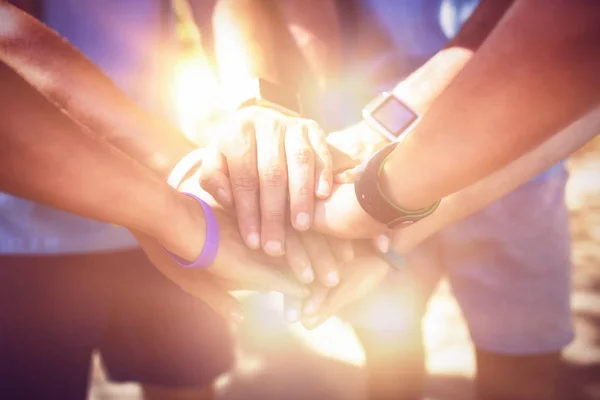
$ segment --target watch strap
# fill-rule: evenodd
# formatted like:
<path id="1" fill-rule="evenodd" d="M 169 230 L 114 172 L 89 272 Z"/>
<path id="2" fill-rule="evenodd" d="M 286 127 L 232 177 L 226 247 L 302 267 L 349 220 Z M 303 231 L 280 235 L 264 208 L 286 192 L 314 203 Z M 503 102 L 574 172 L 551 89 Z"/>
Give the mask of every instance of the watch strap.
<path id="1" fill-rule="evenodd" d="M 357 172 L 355 183 L 355 191 L 357 199 L 362 208 L 374 219 L 386 225 L 391 229 L 409 226 L 431 214 L 438 206 L 440 202 L 438 201 L 431 205 L 417 210 L 411 210 L 405 209 L 393 203 L 385 194 L 381 188 L 379 179 L 386 160 L 398 146 L 398 142 L 392 142 L 381 149 L 369 159 L 362 163 Z"/>
<path id="2" fill-rule="evenodd" d="M 297 117 L 301 116 L 302 112 L 299 99 L 297 95 L 281 85 L 269 81 L 262 78 L 253 78 L 251 88 L 251 92 L 248 97 L 239 104 L 237 110 L 252 106 L 256 106 L 270 108 L 274 109 L 286 115 Z"/>

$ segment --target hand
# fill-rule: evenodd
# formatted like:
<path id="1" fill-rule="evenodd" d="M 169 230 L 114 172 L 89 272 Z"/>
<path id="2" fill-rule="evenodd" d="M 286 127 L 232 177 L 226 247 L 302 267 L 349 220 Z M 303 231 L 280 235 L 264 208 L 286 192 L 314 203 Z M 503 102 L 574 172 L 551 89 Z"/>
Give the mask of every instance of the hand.
<path id="1" fill-rule="evenodd" d="M 333 169 L 336 174 L 355 167 L 383 147 L 389 142 L 386 138 L 372 129 L 363 121 L 338 131 L 332 132 L 327 135 L 327 142 L 330 146 L 333 158 Z M 334 183 L 337 176 L 334 176 Z M 342 184 L 347 182 L 338 182 Z"/>
<path id="2" fill-rule="evenodd" d="M 160 257 L 161 267 L 171 269 L 175 268 L 181 271 L 175 277 L 179 279 L 189 279 L 194 280 L 208 272 L 217 277 L 234 282 L 240 282 L 258 289 L 280 292 L 292 296 L 301 298 L 307 296 L 309 291 L 291 277 L 282 273 L 279 267 L 275 266 L 276 260 L 259 252 L 248 249 L 243 242 L 240 236 L 234 219 L 215 206 L 214 211 L 217 217 L 220 231 L 220 243 L 216 258 L 213 264 L 205 270 L 189 269 L 182 268 L 168 258 Z M 172 219 L 169 223 L 172 228 L 166 229 L 165 234 L 158 239 L 167 248 L 174 253 L 185 259 L 195 259 L 201 251 L 204 244 L 205 227 L 202 207 L 195 200 L 187 196 L 180 195 L 182 207 L 173 210 Z M 184 190 L 192 192 L 206 201 L 211 202 L 206 193 L 199 191 L 193 191 L 193 186 L 183 184 Z M 177 282 L 183 287 L 189 284 L 184 282 Z"/>
<path id="3" fill-rule="evenodd" d="M 181 287 L 181 289 L 203 301 L 216 312 L 226 319 L 232 322 L 239 323 L 243 321 L 244 317 L 240 305 L 236 299 L 229 294 L 228 290 L 235 289 L 244 289 L 243 284 L 236 287 L 233 286 L 234 282 L 227 282 L 207 271 L 199 270 L 191 272 L 174 263 L 161 247 L 157 240 L 151 237 L 138 232 L 133 233 L 152 264 L 162 273 L 168 278 Z"/>
<path id="4" fill-rule="evenodd" d="M 354 258 L 353 242 L 324 236 L 313 231 L 303 232 L 296 232 L 290 229 L 286 243 L 286 258 L 295 275 L 299 281 L 306 284 L 313 283 L 313 293 L 320 288 L 328 289 L 337 285 L 340 280 L 340 267 Z M 285 296 L 284 301 L 285 315 L 288 322 L 295 322 L 300 319 L 302 311 L 302 299 Z M 315 273 L 318 281 L 313 282 Z"/>
<path id="5" fill-rule="evenodd" d="M 297 232 L 290 228 L 288 228 L 285 259 L 291 268 L 297 280 L 305 284 L 313 283 L 316 275 L 316 281 L 321 284 L 328 287 L 333 287 L 339 283 L 339 266 L 344 263 L 351 261 L 354 257 L 353 247 L 351 241 L 325 236 L 313 231 L 301 232 Z"/>
<path id="6" fill-rule="evenodd" d="M 354 184 L 344 184 L 340 185 L 335 185 L 333 192 L 330 198 L 326 200 L 318 201 L 315 208 L 315 213 L 313 229 L 324 234 L 345 239 L 364 239 L 373 237 L 387 231 L 387 226 L 374 219 L 365 212 L 359 204 L 355 193 Z"/>
<path id="7" fill-rule="evenodd" d="M 377 287 L 387 274 L 390 268 L 387 262 L 375 255 L 371 254 L 365 254 L 344 265 L 341 271 L 341 280 L 339 285 L 332 289 L 321 287 L 314 289 L 310 297 L 304 302 L 303 315 L 301 321 L 305 328 L 309 329 L 313 329 L 320 325 L 347 305 L 363 297 Z"/>
<path id="8" fill-rule="evenodd" d="M 289 117 L 269 108 L 249 107 L 238 112 L 236 119 L 237 128 L 226 132 L 219 145 L 220 152 L 215 152 L 204 160 L 201 178 L 201 186 L 222 203 L 235 205 L 240 231 L 247 246 L 253 249 L 262 247 L 267 254 L 274 256 L 283 255 L 285 250 L 287 203 L 289 195 L 291 224 L 299 231 L 309 230 L 312 222 L 315 196 L 324 199 L 330 195 L 332 184 L 332 174 L 331 157 L 325 141 L 325 135 L 315 122 L 304 119 Z"/>

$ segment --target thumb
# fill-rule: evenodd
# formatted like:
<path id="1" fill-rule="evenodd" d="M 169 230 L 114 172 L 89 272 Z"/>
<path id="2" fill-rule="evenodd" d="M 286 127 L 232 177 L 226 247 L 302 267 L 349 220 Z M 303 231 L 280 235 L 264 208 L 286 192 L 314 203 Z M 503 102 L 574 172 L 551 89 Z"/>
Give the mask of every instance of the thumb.
<path id="1" fill-rule="evenodd" d="M 224 208 L 229 209 L 233 207 L 233 197 L 231 187 L 228 176 L 227 160 L 223 154 L 214 147 L 206 151 L 202 164 L 199 180 L 200 186 L 214 198 Z"/>
<path id="2" fill-rule="evenodd" d="M 345 170 L 334 175 L 334 183 L 339 184 L 354 183 L 356 175 L 360 166 L 356 166 L 356 167 L 349 169 Z"/>

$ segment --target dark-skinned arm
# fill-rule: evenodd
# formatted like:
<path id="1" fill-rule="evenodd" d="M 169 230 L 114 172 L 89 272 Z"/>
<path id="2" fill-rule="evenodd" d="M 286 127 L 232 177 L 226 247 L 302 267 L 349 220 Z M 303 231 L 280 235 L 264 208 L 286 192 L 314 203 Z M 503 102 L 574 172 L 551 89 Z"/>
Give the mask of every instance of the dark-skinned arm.
<path id="1" fill-rule="evenodd" d="M 0 59 L 16 71 L 31 85 L 68 113 L 70 117 L 89 128 L 91 134 L 97 135 L 107 142 L 119 149 L 164 180 L 179 160 L 195 148 L 179 131 L 162 120 L 146 112 L 117 88 L 113 82 L 94 64 L 55 32 L 30 16 L 7 3 L 1 2 L 0 7 Z"/>
<path id="2" fill-rule="evenodd" d="M 542 143 L 598 104 L 600 97 L 600 3 L 584 0 L 521 1 L 515 3 L 471 60 L 433 104 L 420 123 L 385 164 L 382 182 L 387 193 L 395 203 L 410 209 L 418 209 L 459 190 L 501 168 Z"/>
<path id="3" fill-rule="evenodd" d="M 154 236 L 180 254 L 193 259 L 199 249 L 186 248 L 186 235 L 202 235 L 203 219 L 201 212 L 195 217 L 189 214 L 186 205 L 188 201 L 133 160 L 105 142 L 98 140 L 84 127 L 73 121 L 33 88 L 9 67 L 0 61 L 0 108 L 2 112 L 2 123 L 0 127 L 0 190 L 18 196 L 93 219 L 117 224 Z"/>

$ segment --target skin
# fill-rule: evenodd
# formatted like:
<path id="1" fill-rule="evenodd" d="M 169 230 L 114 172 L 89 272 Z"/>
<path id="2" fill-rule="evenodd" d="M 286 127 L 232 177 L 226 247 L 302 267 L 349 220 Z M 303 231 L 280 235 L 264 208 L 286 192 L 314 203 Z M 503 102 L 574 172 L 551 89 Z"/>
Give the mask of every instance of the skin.
<path id="1" fill-rule="evenodd" d="M 381 178 L 382 188 L 393 202 L 409 209 L 422 208 L 485 177 L 538 146 L 599 103 L 600 76 L 596 73 L 600 65 L 600 45 L 596 39 L 600 33 L 600 10 L 597 2 L 552 0 L 551 2 L 517 1 L 470 61 L 431 106 L 430 110 L 385 163 Z M 370 237 L 386 229 L 363 212 L 355 198 L 353 185 L 342 185 L 336 188 L 331 198 L 317 205 L 314 227 L 324 233 L 349 237 Z M 469 110 L 469 118 L 464 117 L 465 110 Z M 535 117 L 530 114 L 535 109 Z"/>
<path id="2" fill-rule="evenodd" d="M 379 237 L 376 242 L 382 252 L 388 251 L 391 246 L 399 253 L 405 253 L 436 232 L 493 202 L 564 158 L 595 136 L 598 116 L 597 111 L 566 129 L 561 131 L 547 141 L 491 175 L 460 191 L 445 198 L 436 213 L 415 225 Z M 473 52 L 482 42 L 511 2 L 484 1 L 454 39 L 439 53 L 394 89 L 394 94 L 424 116 L 438 96 L 445 90 L 473 56 Z M 366 237 L 380 230 L 379 224 L 365 218 L 364 212 L 347 198 L 353 198 L 353 186 L 343 185 L 348 191 L 345 196 L 334 196 L 317 207 L 317 221 L 326 221 L 324 232 L 337 235 L 364 230 L 370 221 L 372 230 Z M 370 131 L 367 125 L 362 123 L 328 135 L 328 141 L 343 153 L 336 153 L 334 160 L 339 169 L 351 168 L 385 144 L 381 136 Z M 322 310 L 318 317 L 313 316 L 326 297 L 321 289 L 314 292 L 306 302 L 304 323 L 309 327 L 313 327 L 335 313 L 341 306 Z M 371 273 L 378 274 L 365 262 L 361 278 L 356 284 L 355 292 L 365 293 L 373 289 L 380 280 L 368 280 Z M 345 283 L 343 279 L 339 289 L 331 292 L 330 296 L 336 296 L 330 303 L 343 305 L 353 300 L 354 296 L 343 297 Z M 352 174 L 345 173 L 338 176 L 339 182 L 352 182 Z M 346 218 L 354 212 L 359 214 L 357 218 Z M 347 224 L 348 219 L 357 224 Z"/>
<path id="3" fill-rule="evenodd" d="M 89 128 L 91 134 L 114 146 L 138 162 L 161 180 L 165 180 L 178 161 L 195 148 L 178 130 L 157 117 L 149 114 L 121 92 L 103 73 L 77 50 L 44 25 L 8 4 L 0 4 L 0 60 L 4 61 L 59 107 L 67 112 L 70 117 Z M 304 247 L 296 246 L 299 239 L 285 245 L 287 261 L 301 283 L 311 283 L 316 275 L 325 285 L 335 285 L 339 280 L 336 263 L 326 264 L 323 269 L 313 270 L 310 260 L 319 258 L 317 254 L 312 254 Z M 212 170 L 214 155 L 207 151 L 208 157 L 203 163 L 209 172 L 202 175 L 204 181 L 229 182 L 225 173 L 218 168 Z M 216 132 L 220 132 L 218 136 L 228 137 L 228 129 L 209 127 L 200 135 L 208 144 Z M 229 209 L 233 206 L 231 194 L 223 196 L 219 190 L 211 193 L 225 207 Z M 347 243 L 340 243 L 341 249 L 331 250 L 344 253 L 345 260 L 352 257 L 352 247 Z M 306 241 L 316 240 L 312 234 Z M 288 236 L 299 235 L 288 231 Z"/>
<path id="4" fill-rule="evenodd" d="M 332 184 L 331 153 L 326 143 L 324 133 L 314 121 L 302 118 L 290 117 L 272 109 L 261 107 L 249 107 L 236 112 L 233 126 L 222 134 L 218 144 L 203 162 L 201 186 L 215 197 L 232 198 L 241 233 L 250 248 L 262 247 L 267 254 L 278 257 L 284 254 L 296 276 L 303 284 L 315 280 L 326 286 L 335 286 L 339 281 L 339 264 L 353 258 L 352 244 L 310 232 L 315 199 L 328 197 Z M 282 12 L 294 11 L 285 6 L 294 3 L 253 0 L 233 1 L 224 0 L 217 3 L 213 20 L 215 47 L 222 85 L 233 104 L 238 104 L 242 99 L 237 98 L 252 77 L 258 76 L 295 90 L 303 73 L 292 60 L 298 60 L 298 55 L 289 49 L 296 49 L 295 38 L 283 23 Z M 331 12 L 330 3 L 326 1 L 323 8 Z M 289 51 L 290 57 L 282 57 L 281 51 Z"/>
<path id="5" fill-rule="evenodd" d="M 234 199 L 241 234 L 250 248 L 262 247 L 267 254 L 278 256 L 284 254 L 289 197 L 289 221 L 296 230 L 307 231 L 312 223 L 315 197 L 323 199 L 328 197 L 331 192 L 332 182 L 331 156 L 325 140 L 325 134 L 314 121 L 287 116 L 280 112 L 262 107 L 248 107 L 237 112 L 238 127 L 230 130 L 220 143 L 218 149 L 220 153 L 211 159 L 214 163 L 206 165 L 203 187 L 211 193 L 223 192 Z M 215 46 L 221 80 L 231 103 L 236 105 L 244 100 L 244 89 L 253 77 L 260 77 L 288 88 L 292 93 L 298 89 L 298 73 L 291 63 L 286 65 L 280 63 L 283 37 L 292 40 L 285 26 L 280 23 L 278 2 L 251 0 L 222 0 L 217 2 L 213 19 Z M 212 170 L 223 170 L 227 168 L 229 179 L 217 181 L 213 177 Z"/>
<path id="6" fill-rule="evenodd" d="M 10 5 L 2 3 L 0 7 L 0 54 L 3 88 L 1 101 L 3 105 L 2 150 L 3 169 L 0 179 L 3 191 L 87 217 L 128 227 L 144 242 L 146 251 L 157 253 L 158 242 L 184 259 L 195 259 L 203 248 L 204 218 L 201 208 L 193 200 L 179 194 L 164 183 L 166 175 L 181 156 L 193 148 L 176 130 L 146 114 L 124 95 L 92 64 L 50 30 Z M 228 231 L 227 227 L 237 223 L 221 212 L 218 217 L 222 231 L 221 248 L 215 263 L 207 272 L 219 280 L 233 280 L 273 290 L 273 278 L 281 283 L 283 292 L 302 297 L 307 293 L 299 284 L 272 267 L 273 261 L 257 258 L 246 246 L 236 247 L 242 241 L 236 231 Z M 207 273 L 182 271 L 169 275 L 181 286 L 213 305 L 225 305 L 218 310 L 229 317 L 240 312 L 233 309 L 227 290 L 205 290 L 208 282 L 197 278 Z M 164 272 L 178 267 L 164 257 L 153 256 Z M 148 132 L 147 140 L 136 132 Z M 241 265 L 250 266 L 248 270 L 238 271 Z M 197 186 L 195 193 L 206 196 Z M 53 62 L 58 55 L 61 63 Z M 155 241 L 143 240 L 153 236 Z"/>

